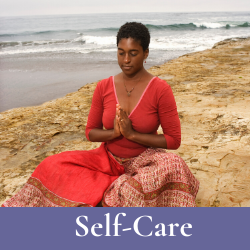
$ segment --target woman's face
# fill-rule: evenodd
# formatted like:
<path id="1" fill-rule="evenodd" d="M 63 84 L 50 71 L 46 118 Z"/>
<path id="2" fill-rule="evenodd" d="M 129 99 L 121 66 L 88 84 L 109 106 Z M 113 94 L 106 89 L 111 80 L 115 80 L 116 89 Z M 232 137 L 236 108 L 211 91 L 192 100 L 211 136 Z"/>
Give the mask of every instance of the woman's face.
<path id="1" fill-rule="evenodd" d="M 142 69 L 144 60 L 148 57 L 149 50 L 143 51 L 143 49 L 139 42 L 136 41 L 132 38 L 124 38 L 119 41 L 117 53 L 118 63 L 123 72 L 127 75 L 132 76 L 134 75 Z"/>

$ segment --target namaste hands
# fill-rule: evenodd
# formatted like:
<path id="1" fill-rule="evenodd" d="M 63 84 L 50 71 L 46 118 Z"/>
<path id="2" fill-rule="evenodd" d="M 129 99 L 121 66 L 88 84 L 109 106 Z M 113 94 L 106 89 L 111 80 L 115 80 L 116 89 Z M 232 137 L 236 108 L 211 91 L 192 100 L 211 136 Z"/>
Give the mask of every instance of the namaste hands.
<path id="1" fill-rule="evenodd" d="M 128 139 L 133 135 L 134 131 L 132 127 L 132 125 L 131 121 L 128 117 L 127 113 L 123 110 L 119 104 L 117 104 L 116 107 L 116 117 L 114 121 L 114 135 L 117 137 L 121 135 Z"/>

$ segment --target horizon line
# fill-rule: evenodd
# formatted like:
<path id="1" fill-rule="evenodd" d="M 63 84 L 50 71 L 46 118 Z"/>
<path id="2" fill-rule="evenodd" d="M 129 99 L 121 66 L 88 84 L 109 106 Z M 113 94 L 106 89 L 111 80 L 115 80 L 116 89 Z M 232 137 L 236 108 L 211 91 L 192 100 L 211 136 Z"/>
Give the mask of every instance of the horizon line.
<path id="1" fill-rule="evenodd" d="M 118 14 L 125 13 L 123 14 L 138 13 L 228 13 L 245 12 L 249 12 L 250 14 L 250 10 L 246 11 L 245 10 L 243 11 L 170 11 L 166 12 L 158 11 L 151 12 L 147 11 L 137 12 L 100 12 L 87 12 L 83 13 L 63 14 L 58 14 L 60 13 L 54 14 L 35 14 L 17 15 L 1 15 L 0 13 L 0 17 L 15 17 L 40 16 L 51 16 L 68 15 L 76 15 L 101 14 Z"/>

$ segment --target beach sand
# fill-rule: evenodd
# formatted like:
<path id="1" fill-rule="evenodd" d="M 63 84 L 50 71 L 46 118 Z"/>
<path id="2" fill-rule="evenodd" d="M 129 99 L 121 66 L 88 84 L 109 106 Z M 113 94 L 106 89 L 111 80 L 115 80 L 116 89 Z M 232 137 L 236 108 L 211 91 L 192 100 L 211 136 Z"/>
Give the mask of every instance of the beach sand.
<path id="1" fill-rule="evenodd" d="M 182 145 L 176 152 L 185 160 L 193 173 L 200 182 L 200 188 L 196 200 L 197 206 L 208 207 L 250 207 L 250 108 L 250 38 L 223 41 L 215 45 L 212 49 L 185 55 L 161 65 L 148 69 L 151 73 L 167 81 L 171 86 L 175 96 L 182 127 Z M 47 102 L 39 106 L 14 109 L 0 113 L 0 204 L 17 192 L 22 187 L 36 167 L 47 156 L 70 150 L 86 150 L 96 148 L 100 143 L 92 143 L 87 141 L 84 133 L 93 92 L 97 83 L 92 83 L 84 86 L 77 91 L 55 100 Z"/>

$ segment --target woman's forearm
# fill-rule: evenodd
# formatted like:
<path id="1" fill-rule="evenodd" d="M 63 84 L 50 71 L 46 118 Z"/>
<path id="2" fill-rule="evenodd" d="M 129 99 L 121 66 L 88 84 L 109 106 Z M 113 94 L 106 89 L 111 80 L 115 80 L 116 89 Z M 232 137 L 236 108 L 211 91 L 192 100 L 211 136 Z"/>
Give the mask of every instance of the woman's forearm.
<path id="1" fill-rule="evenodd" d="M 127 139 L 138 143 L 146 146 L 158 148 L 163 148 L 167 149 L 167 143 L 165 138 L 163 134 L 158 135 L 152 134 L 144 134 L 134 131 Z M 109 130 L 97 129 L 92 129 L 89 133 L 89 137 L 90 141 L 95 142 L 103 142 L 110 141 L 118 137 L 118 136 L 114 134 L 114 130 L 113 129 Z"/>
<path id="2" fill-rule="evenodd" d="M 115 136 L 114 131 L 114 129 L 108 130 L 99 129 L 95 128 L 90 131 L 88 136 L 89 136 L 90 141 L 95 142 L 104 142 L 112 140 L 116 138 L 118 136 Z"/>
<path id="3" fill-rule="evenodd" d="M 144 145 L 151 147 L 159 148 L 163 148 L 167 149 L 167 143 L 165 138 L 163 134 L 158 135 L 154 134 L 143 134 L 135 131 L 132 133 L 127 138 L 127 139 L 141 144 Z"/>

